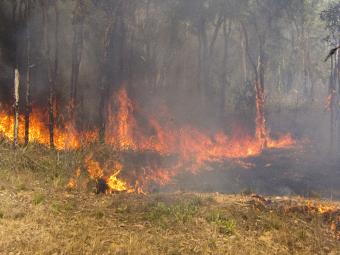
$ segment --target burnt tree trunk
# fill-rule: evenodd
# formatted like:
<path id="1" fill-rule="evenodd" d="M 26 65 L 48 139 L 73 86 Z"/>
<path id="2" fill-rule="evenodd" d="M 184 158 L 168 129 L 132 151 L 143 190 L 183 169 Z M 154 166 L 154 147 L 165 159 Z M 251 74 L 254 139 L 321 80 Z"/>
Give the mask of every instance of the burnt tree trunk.
<path id="1" fill-rule="evenodd" d="M 338 142 L 337 145 L 338 145 L 337 149 L 339 153 L 340 145 L 340 101 L 339 103 L 340 95 L 340 51 L 338 48 L 337 55 L 337 66 L 336 70 L 337 86 L 338 93 L 337 94 L 337 98 L 336 107 L 337 113 L 338 126 L 337 128 L 338 132 L 338 136 L 337 138 Z M 338 45 L 340 45 L 340 38 L 339 40 Z M 335 85 L 336 87 L 336 84 Z"/>
<path id="2" fill-rule="evenodd" d="M 247 67 L 247 56 L 245 42 L 245 38 L 244 34 L 242 34 L 241 35 L 241 40 L 242 60 L 242 64 L 243 80 L 243 84 L 246 84 L 248 80 L 248 79 L 247 72 L 248 74 Z M 241 33 L 242 33 L 242 26 L 241 28 Z"/>
<path id="3" fill-rule="evenodd" d="M 58 71 L 59 57 L 58 59 L 59 51 L 59 12 L 57 4 L 57 0 L 54 4 L 55 20 L 55 29 L 54 33 L 55 45 L 54 59 L 53 68 L 51 63 L 50 66 L 49 64 L 51 70 L 50 73 L 51 73 L 49 81 L 50 86 L 49 87 L 49 124 L 50 142 L 50 146 L 53 150 L 54 146 L 54 134 L 55 118 L 54 120 L 55 110 L 54 108 L 55 104 L 55 89 L 58 75 Z M 50 49 L 50 46 L 47 47 Z M 50 62 L 50 57 L 49 60 Z"/>
<path id="4" fill-rule="evenodd" d="M 77 102 L 77 91 L 79 74 L 83 48 L 83 34 L 85 14 L 84 11 L 84 4 L 83 0 L 78 0 L 73 14 L 73 22 L 72 20 L 73 27 L 73 35 L 72 52 L 72 56 L 71 79 L 71 117 L 74 117 L 74 113 Z"/>
<path id="5" fill-rule="evenodd" d="M 257 130 L 256 135 L 259 140 L 261 141 L 262 147 L 266 147 L 267 145 L 267 137 L 266 124 L 264 108 L 265 100 L 264 87 L 265 77 L 264 60 L 265 62 L 264 55 L 264 50 L 265 38 L 264 36 L 260 36 L 259 41 L 260 42 L 259 49 L 259 53 L 257 70 L 257 80 L 255 84 L 256 98 L 256 109 L 257 113 L 256 117 L 257 121 L 256 120 Z"/>
<path id="6" fill-rule="evenodd" d="M 334 148 L 335 130 L 337 129 L 335 128 L 336 122 L 336 96 L 335 77 L 335 70 L 336 62 L 334 58 L 334 54 L 331 57 L 331 62 L 330 66 L 331 70 L 329 84 L 329 99 L 330 119 L 330 151 L 333 152 Z"/>
<path id="7" fill-rule="evenodd" d="M 264 90 L 264 86 L 265 62 L 264 56 L 265 34 L 258 35 L 259 43 L 259 51 L 258 55 L 257 64 L 255 62 L 252 58 L 250 52 L 248 40 L 248 34 L 244 24 L 240 24 L 244 33 L 245 43 L 245 49 L 247 53 L 248 57 L 250 63 L 253 68 L 255 76 L 254 86 L 256 95 L 255 94 L 256 100 L 256 131 L 255 135 L 257 140 L 261 142 L 261 147 L 267 147 L 267 136 L 265 115 L 264 108 L 265 99 Z"/>
<path id="8" fill-rule="evenodd" d="M 101 70 L 100 87 L 99 85 L 100 90 L 99 113 L 100 111 L 99 120 L 99 126 L 100 124 L 99 133 L 99 141 L 104 144 L 105 141 L 106 124 L 107 102 L 110 95 L 109 76 L 112 71 L 112 67 L 109 62 L 112 53 L 113 45 L 112 39 L 114 34 L 116 34 L 117 27 L 118 13 L 122 11 L 123 4 L 124 0 L 121 0 L 115 7 L 111 9 L 106 13 L 108 21 L 105 31 L 103 46 L 103 55 L 101 63 Z M 115 83 L 119 82 L 119 79 L 114 81 Z M 117 66 L 115 66 L 115 64 L 113 68 Z M 122 54 L 122 52 L 119 53 Z M 119 67 L 122 68 L 122 66 Z"/>
<path id="9" fill-rule="evenodd" d="M 25 99 L 25 131 L 24 144 L 27 145 L 29 141 L 30 116 L 31 109 L 31 105 L 30 84 L 31 86 L 30 73 L 31 66 L 30 59 L 31 48 L 30 31 L 30 20 L 29 22 L 30 14 L 30 0 L 26 0 L 25 12 L 26 24 L 26 79 L 25 86 L 26 84 Z"/>
<path id="10" fill-rule="evenodd" d="M 227 66 L 229 54 L 229 43 L 231 31 L 231 24 L 232 24 L 230 20 L 229 19 L 228 23 L 226 17 L 224 17 L 223 24 L 224 48 L 223 59 L 223 64 L 222 66 L 223 70 L 222 75 L 222 79 L 220 101 L 220 118 L 222 122 L 223 122 L 225 111 L 225 99 L 226 89 L 229 84 L 228 72 L 227 71 L 228 66 Z"/>
<path id="11" fill-rule="evenodd" d="M 198 32 L 199 52 L 199 58 L 198 56 L 199 64 L 199 86 L 201 97 L 201 99 L 204 106 L 208 97 L 208 83 L 209 77 L 208 79 L 209 74 L 208 65 L 208 43 L 206 27 L 206 20 L 203 16 L 199 22 Z"/>
<path id="12" fill-rule="evenodd" d="M 100 123 L 99 136 L 100 142 L 104 143 L 105 141 L 105 135 L 106 125 L 105 121 L 106 115 L 106 108 L 105 108 L 108 95 L 109 86 L 107 75 L 109 53 L 111 42 L 112 32 L 113 34 L 114 21 L 110 20 L 105 31 L 103 52 L 102 63 L 102 73 L 100 81 L 100 93 L 99 112 L 100 110 L 99 123 Z"/>

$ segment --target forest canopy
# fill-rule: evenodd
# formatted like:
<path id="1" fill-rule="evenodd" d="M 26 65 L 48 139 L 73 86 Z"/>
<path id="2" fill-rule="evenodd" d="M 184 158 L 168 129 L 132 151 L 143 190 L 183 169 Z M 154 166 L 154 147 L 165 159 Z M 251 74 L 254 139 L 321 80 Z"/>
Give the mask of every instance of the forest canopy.
<path id="1" fill-rule="evenodd" d="M 39 106 L 50 112 L 49 125 L 58 125 L 58 115 L 73 115 L 79 129 L 98 127 L 105 130 L 106 108 L 113 93 L 123 86 L 128 90 L 129 96 L 144 106 L 149 111 L 154 111 L 164 101 L 179 122 L 192 122 L 204 127 L 221 127 L 228 132 L 238 123 L 251 131 L 254 124 L 256 91 L 262 94 L 267 110 L 283 106 L 295 107 L 307 104 L 317 104 L 322 108 L 329 93 L 329 64 L 322 62 L 329 50 L 339 44 L 339 4 L 334 1 L 300 0 L 240 0 L 113 0 L 109 1 L 93 0 L 76 0 L 72 1 L 54 0 L 22 0 L 10 1 L 2 0 L 1 4 L 0 27 L 0 84 L 0 97 L 2 105 L 12 105 L 14 101 L 13 92 L 14 69 L 18 68 L 20 75 L 20 110 L 28 119 L 33 106 Z"/>

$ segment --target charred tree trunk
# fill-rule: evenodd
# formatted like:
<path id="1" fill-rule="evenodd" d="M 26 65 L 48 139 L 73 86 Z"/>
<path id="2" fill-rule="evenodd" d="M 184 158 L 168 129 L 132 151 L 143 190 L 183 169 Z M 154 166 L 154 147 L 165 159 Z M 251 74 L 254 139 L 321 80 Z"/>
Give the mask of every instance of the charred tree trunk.
<path id="1" fill-rule="evenodd" d="M 255 88 L 256 96 L 256 137 L 261 143 L 262 147 L 266 147 L 267 145 L 267 137 L 266 124 L 264 108 L 265 100 L 264 95 L 265 97 L 264 90 L 264 52 L 263 48 L 264 44 L 264 38 L 260 38 L 259 54 L 258 61 L 256 76 Z"/>
<path id="2" fill-rule="evenodd" d="M 55 118 L 54 120 L 55 112 L 55 89 L 58 76 L 58 71 L 59 57 L 58 59 L 59 51 L 59 12 L 57 4 L 57 2 L 54 3 L 55 19 L 55 32 L 54 30 L 55 47 L 54 58 L 53 71 L 51 71 L 52 75 L 52 80 L 50 80 L 49 85 L 50 83 L 49 94 L 49 124 L 50 142 L 50 146 L 53 150 L 54 146 L 54 134 Z M 47 47 L 50 48 L 50 46 Z"/>
<path id="3" fill-rule="evenodd" d="M 337 130 L 338 136 L 337 135 L 338 144 L 337 142 L 338 148 L 337 146 L 337 151 L 339 154 L 340 144 L 340 100 L 339 102 L 340 98 L 340 50 L 338 50 L 337 53 L 337 66 L 336 70 L 337 76 L 336 74 L 337 80 L 337 91 L 338 89 L 337 97 L 337 101 L 336 105 L 337 115 L 338 125 Z M 339 40 L 339 46 L 340 44 L 340 38 Z"/>
<path id="4" fill-rule="evenodd" d="M 330 151 L 333 152 L 334 150 L 334 144 L 336 125 L 336 96 L 335 77 L 335 70 L 336 62 L 334 58 L 334 54 L 331 57 L 331 70 L 329 84 L 329 99 L 330 119 Z"/>
<path id="5" fill-rule="evenodd" d="M 51 109 L 51 103 L 52 83 L 51 65 L 50 54 L 50 45 L 48 29 L 49 21 L 48 14 L 49 6 L 49 2 L 41 1 L 42 14 L 43 30 L 43 36 L 44 56 L 45 68 L 47 68 L 47 79 L 49 88 L 48 107 L 49 118 L 49 122 L 48 127 L 49 125 L 50 143 L 50 147 L 52 148 L 54 147 L 53 134 L 53 128 L 51 125 L 51 111 L 53 116 L 53 108 Z"/>
<path id="6" fill-rule="evenodd" d="M 99 122 L 100 124 L 99 135 L 99 139 L 101 143 L 105 143 L 105 135 L 106 125 L 105 121 L 106 113 L 106 108 L 105 108 L 108 95 L 108 89 L 107 68 L 109 55 L 109 51 L 111 43 L 111 39 L 113 30 L 114 22 L 111 20 L 107 26 L 105 33 L 104 40 L 104 47 L 102 62 L 102 73 L 100 81 L 100 100 L 99 104 L 100 116 Z"/>
<path id="7" fill-rule="evenodd" d="M 240 36 L 242 37 L 241 40 L 242 59 L 242 64 L 243 80 L 243 84 L 246 84 L 248 80 L 247 72 L 248 74 L 247 67 L 247 56 L 245 42 L 245 38 L 243 34 Z M 242 31 L 242 28 L 241 29 Z"/>
<path id="8" fill-rule="evenodd" d="M 330 136 L 331 146 L 330 144 L 332 152 L 333 151 L 334 145 L 335 127 L 335 120 L 334 101 L 335 101 L 334 94 L 335 94 L 334 87 L 334 56 L 332 56 L 331 59 L 331 68 L 330 87 L 330 109 L 331 114 L 330 119 L 330 132 L 331 138 Z"/>
<path id="9" fill-rule="evenodd" d="M 254 70 L 255 78 L 254 86 L 256 95 L 255 94 L 256 100 L 256 118 L 255 122 L 256 126 L 256 130 L 255 134 L 256 138 L 261 144 L 262 148 L 267 146 L 267 135 L 265 115 L 264 108 L 265 101 L 264 86 L 264 76 L 265 72 L 264 63 L 264 56 L 265 34 L 258 35 L 259 43 L 259 49 L 257 65 L 251 56 L 249 47 L 247 30 L 243 24 L 241 24 L 242 29 L 244 33 L 245 43 L 245 47 L 248 57 L 250 63 Z"/>
<path id="10" fill-rule="evenodd" d="M 100 110 L 99 121 L 100 126 L 99 131 L 99 140 L 101 143 L 105 143 L 106 121 L 107 107 L 107 102 L 110 95 L 109 78 L 112 72 L 112 68 L 114 68 L 118 66 L 112 67 L 109 62 L 112 53 L 113 47 L 114 49 L 112 39 L 113 39 L 113 35 L 117 33 L 117 21 L 123 22 L 118 15 L 122 10 L 124 0 L 121 0 L 114 8 L 110 9 L 107 13 L 108 22 L 105 31 L 103 47 L 103 55 L 101 63 L 101 68 L 100 91 L 99 112 Z M 121 69 L 117 71 L 122 71 L 123 66 L 122 61 L 122 55 L 120 55 L 118 59 L 118 63 L 122 65 L 118 67 Z M 120 77 L 113 82 L 115 83 L 119 82 Z M 122 50 L 123 45 L 118 49 Z M 123 54 L 121 51 L 119 54 Z"/>
<path id="11" fill-rule="evenodd" d="M 208 98 L 208 83 L 209 77 L 208 79 L 209 74 L 208 65 L 208 44 L 206 26 L 206 19 L 203 17 L 200 19 L 198 31 L 199 30 L 198 34 L 199 46 L 199 82 L 200 86 L 199 87 L 203 105 L 206 103 L 206 99 Z"/>
<path id="12" fill-rule="evenodd" d="M 29 22 L 30 14 L 30 0 L 26 0 L 26 8 L 25 12 L 26 20 L 26 50 L 26 78 L 25 105 L 25 136 L 24 141 L 25 145 L 27 145 L 29 141 L 30 116 L 31 108 L 31 102 L 30 87 L 31 83 L 30 74 L 31 65 L 30 60 L 31 47 L 30 32 L 30 20 Z"/>
<path id="13" fill-rule="evenodd" d="M 224 117 L 225 111 L 225 99 L 226 89 L 229 84 L 228 71 L 227 73 L 228 66 L 227 66 L 229 54 L 229 43 L 231 31 L 231 21 L 227 21 L 226 17 L 224 17 L 223 24 L 224 47 L 223 59 L 223 63 L 222 68 L 223 68 L 222 77 L 220 105 L 220 119 L 223 120 L 225 116 Z"/>
<path id="14" fill-rule="evenodd" d="M 83 0 L 78 0 L 73 14 L 73 22 L 72 20 L 73 28 L 73 35 L 72 52 L 72 56 L 71 79 L 71 117 L 74 117 L 74 113 L 77 102 L 77 91 L 80 66 L 82 56 L 83 44 L 83 32 L 85 15 L 84 12 L 84 4 Z"/>
<path id="15" fill-rule="evenodd" d="M 16 148 L 18 145 L 18 137 L 19 131 L 18 133 L 19 125 L 19 90 L 20 86 L 19 81 L 20 83 L 20 77 L 18 69 L 15 69 L 14 80 L 14 101 L 15 99 L 14 108 L 14 136 L 13 143 Z"/>

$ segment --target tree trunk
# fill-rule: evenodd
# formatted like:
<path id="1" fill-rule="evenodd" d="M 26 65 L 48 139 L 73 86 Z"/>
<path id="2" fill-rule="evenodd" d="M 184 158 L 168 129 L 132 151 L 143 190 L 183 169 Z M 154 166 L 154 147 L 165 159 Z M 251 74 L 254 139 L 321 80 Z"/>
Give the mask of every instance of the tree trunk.
<path id="1" fill-rule="evenodd" d="M 108 90 L 109 90 L 108 86 L 107 71 L 108 59 L 109 55 L 109 51 L 111 43 L 112 32 L 113 30 L 114 22 L 111 20 L 107 26 L 105 33 L 104 40 L 104 47 L 102 62 L 102 69 L 101 67 L 102 72 L 100 80 L 100 96 L 99 109 L 100 113 L 99 120 L 100 125 L 99 132 L 99 139 L 101 143 L 105 143 L 105 137 L 106 125 L 105 121 L 106 115 L 106 108 L 105 108 L 108 95 Z"/>
<path id="2" fill-rule="evenodd" d="M 242 64 L 243 80 L 243 84 L 246 84 L 247 80 L 248 82 L 247 71 L 247 54 L 246 52 L 245 39 L 243 34 L 241 40 L 242 57 Z"/>
<path id="3" fill-rule="evenodd" d="M 334 149 L 335 130 L 336 112 L 336 108 L 335 110 L 336 105 L 335 103 L 336 101 L 335 96 L 336 98 L 335 83 L 335 65 L 336 63 L 333 55 L 332 57 L 331 55 L 331 71 L 329 85 L 329 97 L 330 117 L 330 149 L 331 153 L 332 153 Z"/>
<path id="4" fill-rule="evenodd" d="M 83 32 L 85 15 L 84 14 L 84 5 L 83 0 L 78 0 L 74 11 L 73 20 L 73 32 L 72 55 L 72 59 L 71 82 L 71 117 L 74 118 L 74 113 L 77 103 L 77 91 L 80 66 L 82 56 L 83 44 Z"/>
<path id="5" fill-rule="evenodd" d="M 340 146 L 340 100 L 339 102 L 340 96 L 340 50 L 338 50 L 336 56 L 337 54 L 337 61 L 335 69 L 336 75 L 337 84 L 333 85 L 337 88 L 337 99 L 335 104 L 336 104 L 337 123 L 337 153 L 339 152 Z M 340 40 L 339 38 L 338 45 L 340 45 Z"/>
<path id="6" fill-rule="evenodd" d="M 14 136 L 13 143 L 16 148 L 18 145 L 18 137 L 19 131 L 18 133 L 19 125 L 19 89 L 20 83 L 19 85 L 20 79 L 20 77 L 18 69 L 16 67 L 14 77 L 14 97 L 15 101 L 14 108 Z"/>
<path id="7" fill-rule="evenodd" d="M 25 138 L 24 142 L 26 146 L 27 145 L 29 141 L 29 135 L 30 121 L 31 103 L 30 96 L 31 98 L 30 91 L 30 68 L 31 70 L 30 63 L 30 53 L 31 49 L 30 32 L 30 20 L 29 22 L 30 14 L 30 0 L 26 0 L 26 20 L 27 24 L 26 31 L 26 80 L 25 111 Z"/>
<path id="8" fill-rule="evenodd" d="M 224 17 L 223 24 L 224 45 L 223 63 L 222 67 L 223 69 L 222 74 L 221 95 L 220 102 L 220 116 L 221 122 L 224 118 L 225 110 L 225 98 L 226 88 L 229 83 L 228 74 L 227 70 L 228 66 L 227 66 L 229 54 L 229 42 L 231 31 L 231 21 L 228 21 L 228 26 L 226 17 Z"/>
<path id="9" fill-rule="evenodd" d="M 46 37 L 47 47 L 48 55 L 47 53 L 48 60 L 48 64 L 49 72 L 48 70 L 49 90 L 49 98 L 48 102 L 49 112 L 49 125 L 50 145 L 50 149 L 54 149 L 55 146 L 54 141 L 54 135 L 55 117 L 54 119 L 55 111 L 54 107 L 55 105 L 55 88 L 57 80 L 58 74 L 58 64 L 59 58 L 58 60 L 59 48 L 59 12 L 57 4 L 57 0 L 54 4 L 55 18 L 55 29 L 54 34 L 55 44 L 54 61 L 53 66 L 52 66 L 50 54 L 50 49 L 51 49 L 49 40 L 47 32 L 45 35 Z"/>
<path id="10" fill-rule="evenodd" d="M 264 108 L 265 101 L 264 86 L 264 78 L 265 80 L 264 74 L 265 70 L 264 69 L 264 49 L 263 49 L 265 42 L 264 36 L 260 36 L 259 41 L 260 45 L 259 46 L 259 53 L 256 80 L 255 84 L 256 100 L 256 135 L 257 139 L 261 142 L 262 147 L 266 147 L 267 145 L 267 135 L 265 115 Z"/>
<path id="11" fill-rule="evenodd" d="M 265 73 L 264 64 L 264 56 L 265 34 L 258 35 L 259 41 L 259 51 L 257 65 L 252 58 L 249 49 L 248 36 L 247 31 L 244 25 L 245 24 L 241 24 L 242 29 L 244 33 L 245 43 L 245 49 L 247 53 L 249 61 L 254 70 L 255 77 L 255 81 L 254 85 L 255 89 L 256 109 L 256 121 L 255 119 L 256 129 L 255 136 L 258 141 L 260 141 L 262 147 L 267 147 L 267 135 L 265 115 L 264 108 L 265 101 L 264 86 L 264 71 Z"/>
<path id="12" fill-rule="evenodd" d="M 203 16 L 200 20 L 198 36 L 199 44 L 199 74 L 200 80 L 199 78 L 200 89 L 202 104 L 205 105 L 206 101 L 209 97 L 208 95 L 209 93 L 208 83 L 209 77 L 208 79 L 209 74 L 208 57 L 209 57 L 208 52 L 208 44 L 206 26 L 206 21 L 204 17 Z"/>

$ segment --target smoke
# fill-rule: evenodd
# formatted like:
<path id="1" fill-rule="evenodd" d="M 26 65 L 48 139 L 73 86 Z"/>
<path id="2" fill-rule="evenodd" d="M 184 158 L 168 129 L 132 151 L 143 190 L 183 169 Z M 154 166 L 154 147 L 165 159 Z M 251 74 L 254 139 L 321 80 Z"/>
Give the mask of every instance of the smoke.
<path id="1" fill-rule="evenodd" d="M 221 131 L 232 137 L 247 137 L 255 134 L 255 74 L 259 59 L 264 62 L 265 110 L 268 129 L 273 137 L 290 132 L 299 142 L 308 139 L 313 148 L 298 155 L 310 163 L 305 165 L 295 161 L 295 155 L 288 155 L 285 163 L 262 169 L 281 155 L 264 158 L 265 164 L 260 162 L 252 173 L 239 171 L 239 165 L 226 166 L 229 170 L 219 174 L 218 169 L 224 170 L 225 165 L 212 166 L 216 171 L 191 178 L 183 176 L 184 189 L 190 187 L 189 179 L 193 182 L 204 183 L 204 189 L 236 192 L 248 187 L 280 194 L 301 193 L 297 183 L 287 185 L 284 181 L 275 190 L 275 177 L 301 167 L 307 168 L 320 166 L 328 160 L 329 136 L 329 116 L 324 110 L 324 101 L 327 95 L 328 67 L 320 62 L 326 49 L 321 40 L 326 33 L 316 15 L 326 5 L 304 6 L 311 12 L 306 14 L 313 22 L 306 24 L 300 19 L 302 9 L 299 1 L 291 1 L 291 9 L 285 12 L 281 1 L 266 1 L 260 6 L 242 1 L 232 1 L 228 4 L 222 1 L 56 1 L 60 17 L 58 27 L 59 45 L 56 44 L 55 32 L 56 26 L 55 10 L 51 4 L 48 8 L 46 24 L 50 47 L 50 60 L 55 61 L 54 49 L 58 47 L 58 71 L 55 89 L 59 113 L 65 113 L 71 98 L 71 79 L 75 51 L 80 60 L 76 102 L 76 120 L 78 130 L 100 127 L 100 113 L 105 111 L 118 100 L 115 95 L 124 86 L 135 107 L 134 116 L 139 126 L 146 127 L 148 123 L 145 116 L 152 116 L 162 124 L 170 124 L 179 129 L 189 125 L 205 132 L 212 138 L 216 132 Z M 26 27 L 29 23 L 31 45 L 32 105 L 45 110 L 48 105 L 48 71 L 41 2 L 35 2 L 32 6 L 29 17 L 25 17 L 24 8 L 20 1 L 1 1 L 0 12 L 0 102 L 9 106 L 12 102 L 13 69 L 16 64 L 22 76 L 21 85 L 21 98 L 24 98 L 24 78 L 27 71 L 25 64 Z M 82 42 L 74 48 L 75 31 L 80 25 Z M 327 166 L 329 175 L 338 178 L 335 163 Z M 84 21 L 81 26 L 75 18 L 77 12 Z M 311 181 L 304 190 L 312 190 L 315 184 Z M 305 157 L 304 153 L 312 153 L 319 158 Z M 329 178 L 323 178 L 323 187 L 329 183 Z M 314 176 L 306 170 L 302 171 L 304 176 Z M 18 3 L 15 9 L 15 23 L 13 17 L 14 2 Z M 101 98 L 105 98 L 105 104 L 101 109 Z M 82 2 L 84 6 L 77 8 L 77 4 Z M 302 28 L 309 32 L 301 34 Z M 265 175 L 268 185 L 262 179 Z M 113 106 L 112 112 L 119 111 Z"/>

